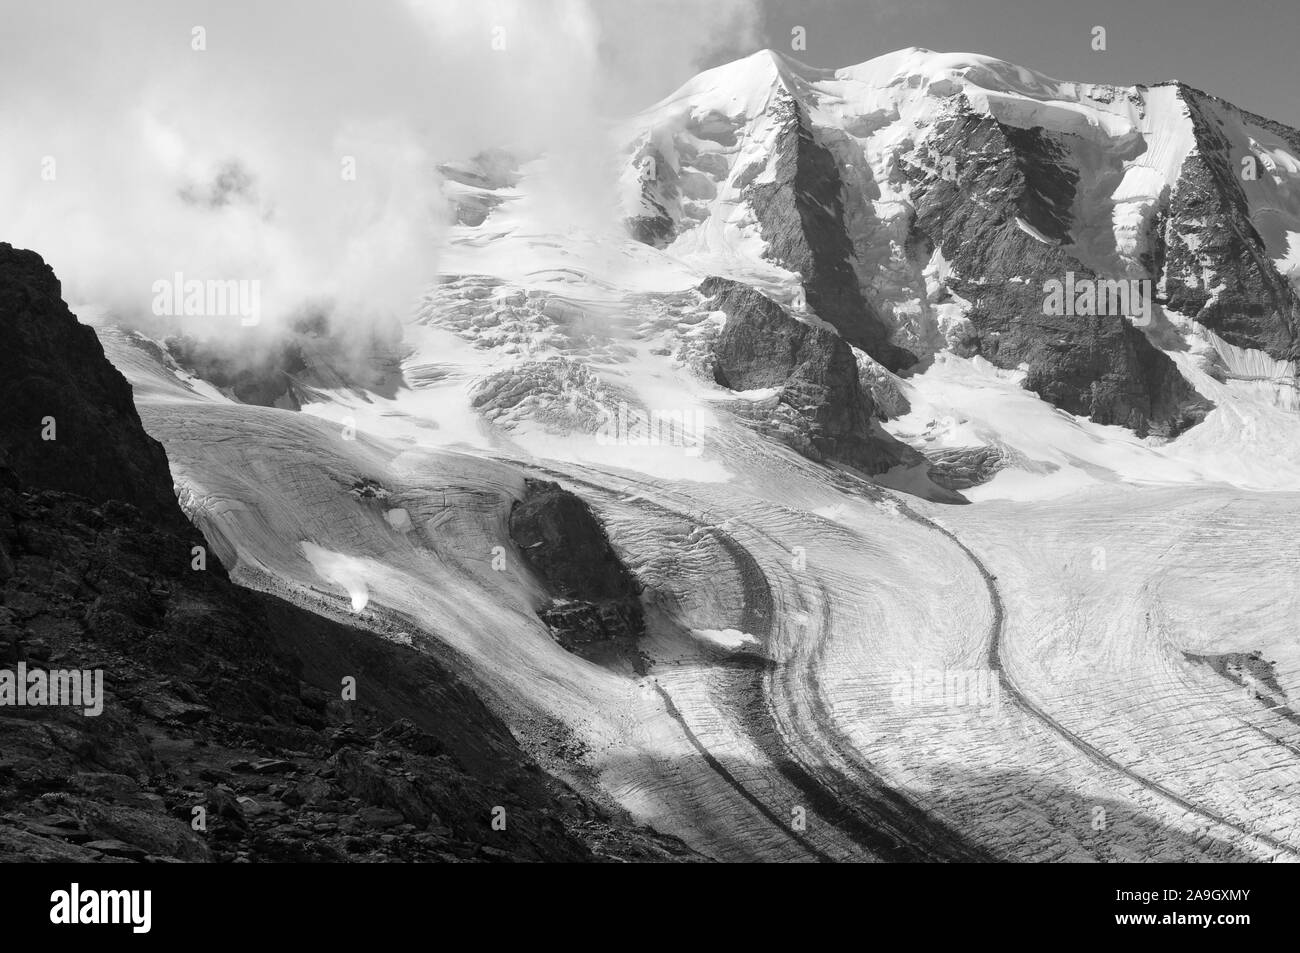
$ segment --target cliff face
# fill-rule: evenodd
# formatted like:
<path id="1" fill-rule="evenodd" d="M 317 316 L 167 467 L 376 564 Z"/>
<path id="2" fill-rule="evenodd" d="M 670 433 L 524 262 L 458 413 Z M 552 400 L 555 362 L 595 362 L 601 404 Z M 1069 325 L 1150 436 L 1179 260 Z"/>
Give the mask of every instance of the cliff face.
<path id="1" fill-rule="evenodd" d="M 914 364 L 917 357 L 889 341 L 890 330 L 874 307 L 863 296 L 852 264 L 853 244 L 846 227 L 842 196 L 844 187 L 834 155 L 816 138 L 806 116 L 793 98 L 781 96 L 773 108 L 783 126 L 776 140 L 773 181 L 751 185 L 747 193 L 767 245 L 767 255 L 800 276 L 808 305 L 823 319 L 835 327 L 847 342 L 863 350 L 892 372 Z"/>
<path id="2" fill-rule="evenodd" d="M 797 321 L 775 302 L 744 284 L 713 276 L 700 285 L 699 291 L 713 299 L 710 306 L 725 312 L 728 320 L 713 345 L 715 381 L 734 391 L 779 388 L 777 398 L 754 409 L 769 413 L 765 428 L 810 457 L 842 461 L 874 475 L 897 465 L 922 463 L 921 455 L 883 431 L 873 422 L 877 410 L 868 392 L 861 387 L 858 364 L 848 343 L 833 331 Z"/>
<path id="3" fill-rule="evenodd" d="M 1300 295 L 1266 255 L 1266 244 L 1255 224 L 1246 192 L 1248 182 L 1242 162 L 1252 157 L 1231 145 L 1217 118 L 1214 101 L 1204 94 L 1181 85 L 1198 148 L 1184 160 L 1165 215 L 1160 248 L 1168 306 L 1195 319 L 1234 345 L 1262 350 L 1280 361 L 1300 358 Z M 1300 133 L 1256 116 L 1249 117 L 1267 128 L 1300 153 Z M 1270 173 L 1261 160 L 1254 159 L 1256 180 Z"/>
<path id="4" fill-rule="evenodd" d="M 1067 412 L 1089 417 L 1096 423 L 1127 426 L 1140 436 L 1154 435 L 1172 437 L 1202 420 L 1212 404 L 1198 395 L 1169 358 L 1153 347 L 1145 336 L 1122 318 L 1113 316 L 1056 316 L 1040 314 L 1042 295 L 1037 288 L 965 286 L 974 304 L 969 316 L 975 333 L 962 342 L 960 353 L 979 355 L 1004 368 L 1028 365 L 1025 387 Z"/>
<path id="5" fill-rule="evenodd" d="M 0 347 L 0 401 L 7 410 L 0 418 L 0 444 L 7 448 L 10 465 L 18 478 L 29 487 L 68 491 L 100 502 L 111 499 L 132 503 L 153 519 L 176 528 L 187 526 L 177 507 L 164 449 L 141 427 L 129 384 L 108 361 L 93 330 L 80 324 L 61 299 L 61 284 L 39 255 L 0 242 L 0 315 L 4 345 Z"/>
<path id="6" fill-rule="evenodd" d="M 0 427 L 0 672 L 60 669 L 102 673 L 102 714 L 87 716 L 81 706 L 0 706 L 0 860 L 569 860 L 694 858 L 679 842 L 623 824 L 545 773 L 523 753 L 508 729 L 454 676 L 421 652 L 234 585 L 175 503 L 164 453 L 142 430 L 126 383 L 106 361 L 92 330 L 79 326 L 58 297 L 58 282 L 37 255 L 0 245 L 0 346 L 7 389 L 25 381 L 36 394 Z M 59 417 L 57 451 L 33 442 L 26 419 L 39 411 Z"/>
<path id="7" fill-rule="evenodd" d="M 1070 271 L 1082 279 L 1097 276 L 1064 248 L 1071 243 L 1070 225 L 1078 178 L 1061 143 L 1046 131 L 1006 128 L 990 118 L 968 114 L 952 120 L 933 140 L 940 155 L 965 154 L 957 175 L 950 180 L 913 166 L 907 171 L 916 178 L 917 215 L 914 228 L 921 241 L 940 249 L 958 277 L 950 283 L 970 303 L 970 330 L 957 344 L 958 353 L 981 356 L 1004 368 L 1029 367 L 1024 385 L 1057 407 L 1101 423 L 1124 425 L 1143 435 L 1173 436 L 1202 419 L 1210 406 L 1178 372 L 1176 365 L 1122 315 L 1045 315 L 1043 286 L 1050 280 L 1062 281 Z"/>

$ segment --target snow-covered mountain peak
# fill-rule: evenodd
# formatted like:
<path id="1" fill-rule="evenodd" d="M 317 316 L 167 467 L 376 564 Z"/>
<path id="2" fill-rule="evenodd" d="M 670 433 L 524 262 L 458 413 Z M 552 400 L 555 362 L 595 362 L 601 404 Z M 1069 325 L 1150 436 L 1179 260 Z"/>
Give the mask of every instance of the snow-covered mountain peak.
<path id="1" fill-rule="evenodd" d="M 762 49 L 748 56 L 702 72 L 688 81 L 667 97 L 637 115 L 629 125 L 636 126 L 659 123 L 678 115 L 683 108 L 703 114 L 714 113 L 733 119 L 745 118 L 754 119 L 762 113 L 769 103 L 772 93 L 777 90 L 793 93 L 809 84 L 833 77 L 833 71 L 816 69 L 772 49 Z"/>
<path id="2" fill-rule="evenodd" d="M 908 47 L 835 71 L 836 78 L 858 82 L 877 87 L 900 86 L 915 86 L 942 80 L 958 80 L 1004 91 L 1046 89 L 1059 85 L 1058 81 L 1012 63 L 981 54 L 961 52 L 940 52 L 918 47 Z"/>
<path id="3" fill-rule="evenodd" d="M 732 441 L 737 413 L 761 434 L 807 432 L 782 406 L 824 410 L 835 402 L 809 398 L 802 378 L 783 367 L 740 368 L 736 353 L 748 344 L 721 336 L 745 309 L 767 315 L 756 340 L 786 336 L 817 357 L 837 393 L 852 391 L 845 369 L 858 362 L 860 392 L 878 427 L 960 469 L 973 447 L 999 464 L 962 491 L 969 496 L 1069 492 L 1098 473 L 1175 482 L 1213 478 L 1257 488 L 1287 484 L 1300 465 L 1284 433 L 1300 432 L 1294 413 L 1294 283 L 1300 274 L 1300 135 L 1177 83 L 1128 88 L 1061 81 L 990 56 L 910 47 L 836 70 L 815 68 L 768 49 L 703 72 L 615 129 L 624 224 L 602 221 L 599 233 L 573 215 L 556 155 L 518 158 L 492 152 L 441 167 L 458 215 L 439 263 L 445 278 L 421 306 L 404 369 L 413 393 L 313 407 L 424 442 L 489 451 L 501 441 L 539 456 L 618 461 L 635 469 L 710 482 L 735 475 L 712 453 L 637 456 L 586 431 L 611 407 L 665 409 L 692 421 L 719 420 Z M 1070 275 L 1151 283 L 1150 323 L 1130 315 L 1044 315 L 1043 283 Z M 873 459 L 851 440 L 869 414 L 813 421 L 828 452 Z M 1226 465 L 1217 448 L 1247 420 L 1253 454 L 1267 441 L 1269 464 Z M 1246 153 L 1260 159 L 1258 180 L 1244 181 L 1239 172 Z M 443 421 L 435 437 L 418 419 L 432 407 Z M 846 361 L 827 330 L 852 346 Z M 724 384 L 714 374 L 722 359 L 731 360 Z"/>

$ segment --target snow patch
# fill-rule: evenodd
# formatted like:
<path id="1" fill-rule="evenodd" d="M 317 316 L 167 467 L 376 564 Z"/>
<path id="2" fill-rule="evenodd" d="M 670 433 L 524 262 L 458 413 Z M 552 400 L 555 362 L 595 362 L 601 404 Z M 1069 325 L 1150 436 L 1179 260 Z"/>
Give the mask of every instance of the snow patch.
<path id="1" fill-rule="evenodd" d="M 725 629 L 691 629 L 693 635 L 717 646 L 734 651 L 757 647 L 761 644 L 759 639 L 751 634 L 734 629 L 729 628 Z"/>

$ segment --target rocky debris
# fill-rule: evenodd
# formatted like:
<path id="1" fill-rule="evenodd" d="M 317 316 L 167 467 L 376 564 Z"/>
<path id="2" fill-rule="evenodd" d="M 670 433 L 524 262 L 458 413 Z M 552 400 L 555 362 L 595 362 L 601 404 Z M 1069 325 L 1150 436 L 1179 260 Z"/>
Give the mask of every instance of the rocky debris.
<path id="1" fill-rule="evenodd" d="M 635 639 L 644 632 L 644 614 L 640 601 L 640 585 L 613 549 L 600 522 L 583 499 L 550 481 L 527 479 L 524 498 L 513 505 L 509 519 L 509 533 L 527 563 L 553 597 L 553 602 L 538 613 L 564 647 L 612 639 Z"/>
<path id="2" fill-rule="evenodd" d="M 426 654 L 231 583 L 215 554 L 206 553 L 206 569 L 192 569 L 193 547 L 205 541 L 179 513 L 162 449 L 143 434 L 126 383 L 106 361 L 91 329 L 78 326 L 58 297 L 58 283 L 37 256 L 0 245 L 0 355 L 13 375 L 38 387 L 68 387 L 58 406 L 74 426 L 59 429 L 59 442 L 105 482 L 90 497 L 47 485 L 74 481 L 54 457 L 48 473 L 12 417 L 0 437 L 0 669 L 27 666 L 102 673 L 102 711 L 88 716 L 83 705 L 0 706 L 0 861 L 433 861 L 699 859 L 678 842 L 618 819 L 545 773 L 523 753 L 508 728 L 462 683 Z M 355 699 L 341 691 L 346 679 L 355 680 Z M 80 406 L 91 397 L 105 401 L 99 409 Z M 121 490 L 142 506 L 111 498 Z M 65 356 L 77 378 L 58 363 Z"/>
<path id="3" fill-rule="evenodd" d="M 111 499 L 130 502 L 155 519 L 177 527 L 183 519 L 176 505 L 165 452 L 160 444 L 145 433 L 135 407 L 130 384 L 107 360 L 93 329 L 79 323 L 61 299 L 61 283 L 38 254 L 0 243 L 0 402 L 6 410 L 0 419 L 0 444 L 7 452 L 8 464 L 24 485 L 77 493 L 99 502 Z"/>
<path id="4" fill-rule="evenodd" d="M 1009 128 L 986 116 L 963 111 L 937 130 L 931 146 L 941 155 L 962 155 L 958 176 L 951 181 L 919 166 L 906 167 L 915 180 L 917 240 L 941 249 L 954 273 L 950 287 L 971 303 L 968 328 L 953 350 L 963 356 L 978 355 L 1003 368 L 1029 367 L 1024 385 L 1057 407 L 1100 423 L 1127 426 L 1139 434 L 1171 437 L 1200 421 L 1212 406 L 1180 374 L 1175 364 L 1122 315 L 1044 315 L 1043 286 L 1047 279 L 1063 280 L 1068 271 L 1085 278 L 1094 274 L 1061 248 L 1071 240 L 1068 228 L 1078 174 L 1069 164 L 1068 153 L 1048 131 Z M 1047 239 L 1045 243 L 1025 232 L 1021 221 Z"/>
<path id="5" fill-rule="evenodd" d="M 664 248 L 672 242 L 676 235 L 672 220 L 663 206 L 656 202 L 652 207 L 657 214 L 632 216 L 625 219 L 625 224 L 632 238 L 639 242 L 658 248 Z M 654 199 L 647 198 L 648 203 Z"/>
<path id="6" fill-rule="evenodd" d="M 644 631 L 643 613 L 639 604 L 608 602 L 603 604 L 581 601 L 558 599 L 537 613 L 561 646 L 572 651 L 583 645 L 623 638 L 634 638 Z"/>
<path id="7" fill-rule="evenodd" d="M 390 493 L 382 484 L 370 478 L 363 478 L 354 482 L 348 491 L 351 496 L 358 501 L 370 500 L 385 501 L 389 499 Z"/>
<path id="8" fill-rule="evenodd" d="M 710 276 L 698 288 L 711 299 L 711 306 L 727 314 L 726 324 L 712 343 L 715 381 L 734 391 L 776 388 L 775 396 L 762 400 L 739 402 L 732 409 L 754 420 L 759 427 L 814 460 L 836 460 L 853 466 L 875 475 L 896 466 L 922 464 L 921 455 L 883 431 L 873 419 L 878 410 L 860 384 L 858 363 L 849 344 L 832 330 L 798 321 L 772 300 L 752 288 L 729 279 Z"/>
<path id="9" fill-rule="evenodd" d="M 917 357 L 889 341 L 891 329 L 862 294 L 853 264 L 854 248 L 846 227 L 842 195 L 844 185 L 833 153 L 817 140 L 809 120 L 799 103 L 787 93 L 780 93 L 770 109 L 782 126 L 774 153 L 774 175 L 771 181 L 755 182 L 745 191 L 767 245 L 766 255 L 801 276 L 808 306 L 820 317 L 835 327 L 846 342 L 866 352 L 892 372 L 913 365 Z"/>
<path id="10" fill-rule="evenodd" d="M 929 475 L 932 481 L 950 490 L 959 491 L 986 483 L 1010 462 L 1006 453 L 996 446 L 979 446 L 928 451 L 925 455 L 930 462 Z"/>

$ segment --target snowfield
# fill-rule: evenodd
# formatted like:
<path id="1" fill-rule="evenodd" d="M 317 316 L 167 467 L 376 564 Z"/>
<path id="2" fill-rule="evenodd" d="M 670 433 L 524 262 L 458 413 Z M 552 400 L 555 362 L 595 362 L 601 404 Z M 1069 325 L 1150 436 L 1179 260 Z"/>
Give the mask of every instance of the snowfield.
<path id="1" fill-rule="evenodd" d="M 1292 860 L 1300 858 L 1300 648 L 1293 629 L 1300 564 L 1300 430 L 1294 368 L 1230 345 L 1173 313 L 1161 345 L 1215 410 L 1176 441 L 1160 441 L 1063 413 L 1020 387 L 1021 374 L 941 351 L 944 326 L 960 319 L 961 304 L 926 291 L 945 264 L 915 275 L 890 264 L 888 234 L 902 214 L 885 169 L 899 143 L 935 119 L 953 83 L 1004 123 L 1037 124 L 1078 135 L 1105 152 L 1114 216 L 1074 238 L 1092 256 L 1137 261 L 1136 225 L 1191 143 L 1169 86 L 1130 91 L 1058 82 L 986 57 L 908 50 L 840 71 L 812 70 L 766 52 L 704 74 L 614 133 L 628 160 L 653 141 L 684 182 L 674 214 L 694 223 L 663 250 L 554 219 L 554 204 L 535 200 L 550 171 L 545 157 L 522 166 L 519 184 L 472 199 L 483 223 L 452 227 L 438 282 L 406 323 L 402 386 L 391 396 L 325 389 L 299 412 L 242 404 L 177 370 L 143 337 L 105 325 L 98 329 L 109 357 L 131 382 L 145 427 L 166 446 L 182 503 L 237 580 L 410 643 L 443 659 L 485 696 L 548 770 L 712 857 L 725 860 Z M 972 506 L 940 506 L 806 458 L 750 429 L 731 404 L 764 395 L 728 393 L 701 370 L 720 321 L 692 288 L 713 273 L 749 282 L 809 321 L 798 278 L 767 259 L 741 190 L 767 169 L 765 103 L 775 84 L 801 89 L 846 135 L 841 147 L 882 182 L 866 264 L 887 277 L 879 293 L 937 351 L 925 370 L 895 382 L 909 409 L 884 427 L 919 450 L 995 446 L 1011 461 L 991 481 L 963 492 Z M 513 550 L 506 519 L 528 476 L 555 480 L 589 501 L 643 587 L 649 631 L 638 647 L 582 657 L 560 648 L 535 613 L 547 597 Z M 1258 186 L 1277 220 L 1269 250 L 1290 261 L 1300 240 L 1300 165 L 1280 138 L 1251 127 L 1292 186 Z M 1140 162 L 1121 157 L 1139 138 L 1148 146 Z M 631 165 L 625 200 L 640 201 Z"/>

